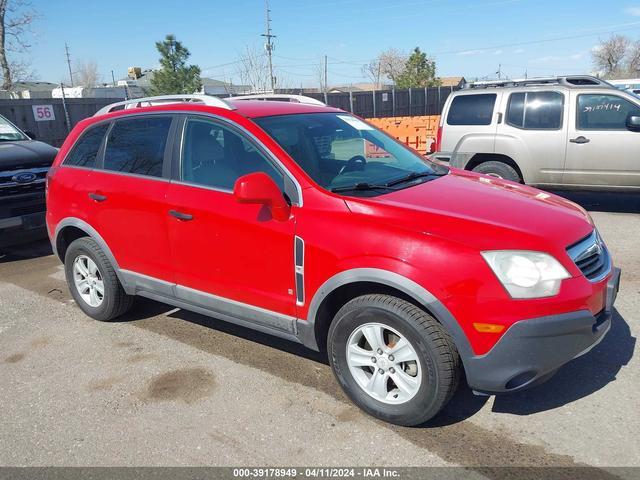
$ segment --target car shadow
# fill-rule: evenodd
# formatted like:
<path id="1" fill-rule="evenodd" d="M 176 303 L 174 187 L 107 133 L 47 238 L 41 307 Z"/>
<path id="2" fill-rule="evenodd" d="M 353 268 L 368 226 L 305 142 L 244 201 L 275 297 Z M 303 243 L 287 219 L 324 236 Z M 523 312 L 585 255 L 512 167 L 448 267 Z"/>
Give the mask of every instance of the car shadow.
<path id="1" fill-rule="evenodd" d="M 46 239 L 43 239 L 27 243 L 9 246 L 0 249 L 0 263 L 6 263 L 10 262 L 37 258 L 52 255 L 53 253 L 50 242 Z"/>
<path id="2" fill-rule="evenodd" d="M 574 202 L 580 205 L 588 211 L 620 213 L 640 213 L 640 192 L 607 192 L 585 191 L 561 190 L 552 190 L 551 192 Z"/>
<path id="3" fill-rule="evenodd" d="M 564 365 L 556 375 L 543 384 L 521 392 L 496 396 L 492 408 L 493 413 L 506 413 L 520 415 L 528 415 L 554 409 L 575 401 L 594 393 L 613 381 L 622 367 L 628 364 L 634 353 L 636 341 L 623 317 L 614 309 L 612 325 L 611 329 L 603 341 L 588 353 Z M 223 320 L 180 309 L 158 302 L 138 297 L 133 309 L 120 319 L 124 322 L 148 319 L 160 315 L 165 315 L 288 353 L 328 366 L 329 362 L 325 353 L 316 352 L 305 347 L 301 344 L 230 323 Z M 458 388 L 451 400 L 437 416 L 419 427 L 428 428 L 443 427 L 461 422 L 475 415 L 487 402 L 490 397 L 474 394 L 468 386 L 463 374 Z M 250 355 L 250 350 L 237 350 L 237 355 Z M 242 358 L 229 358 L 234 361 L 242 361 Z"/>

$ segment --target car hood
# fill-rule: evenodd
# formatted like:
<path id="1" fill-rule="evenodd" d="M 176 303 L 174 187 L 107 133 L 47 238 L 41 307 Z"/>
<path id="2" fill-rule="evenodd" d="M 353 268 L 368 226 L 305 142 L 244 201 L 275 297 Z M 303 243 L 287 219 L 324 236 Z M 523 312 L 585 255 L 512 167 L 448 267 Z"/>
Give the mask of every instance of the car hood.
<path id="1" fill-rule="evenodd" d="M 446 176 L 397 191 L 371 198 L 350 198 L 345 202 L 351 211 L 383 218 L 385 222 L 394 222 L 404 228 L 419 229 L 420 233 L 437 236 L 481 249 L 526 249 L 539 250 L 546 246 L 555 247 L 550 249 L 564 249 L 589 234 L 594 229 L 590 216 L 583 208 L 561 197 L 530 187 L 452 168 Z"/>
<path id="2" fill-rule="evenodd" d="M 8 142 L 0 142 L 0 170 L 27 168 L 39 166 L 51 165 L 57 153 L 58 149 L 42 142 L 31 140 Z"/>

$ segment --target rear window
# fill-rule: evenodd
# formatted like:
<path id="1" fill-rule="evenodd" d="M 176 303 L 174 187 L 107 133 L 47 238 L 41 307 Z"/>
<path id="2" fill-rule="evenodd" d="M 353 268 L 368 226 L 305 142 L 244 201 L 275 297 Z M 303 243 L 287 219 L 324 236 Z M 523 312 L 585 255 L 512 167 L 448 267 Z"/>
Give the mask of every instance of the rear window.
<path id="1" fill-rule="evenodd" d="M 454 98 L 451 105 L 447 118 L 447 125 L 490 125 L 492 121 L 494 107 L 497 95 L 495 94 L 476 94 L 474 95 L 461 95 Z"/>
<path id="2" fill-rule="evenodd" d="M 104 124 L 89 129 L 81 136 L 67 156 L 63 164 L 69 166 L 74 166 L 90 168 L 95 168 L 97 156 L 103 139 L 109 124 Z"/>
<path id="3" fill-rule="evenodd" d="M 550 130 L 561 129 L 563 119 L 564 95 L 557 92 L 521 92 L 511 94 L 507 108 L 506 123 L 517 128 L 527 129 Z"/>
<path id="4" fill-rule="evenodd" d="M 135 118 L 116 121 L 108 137 L 104 160 L 104 169 L 114 171 L 156 177 L 162 177 L 164 153 L 172 117 L 167 117 L 154 116 L 150 117 Z"/>

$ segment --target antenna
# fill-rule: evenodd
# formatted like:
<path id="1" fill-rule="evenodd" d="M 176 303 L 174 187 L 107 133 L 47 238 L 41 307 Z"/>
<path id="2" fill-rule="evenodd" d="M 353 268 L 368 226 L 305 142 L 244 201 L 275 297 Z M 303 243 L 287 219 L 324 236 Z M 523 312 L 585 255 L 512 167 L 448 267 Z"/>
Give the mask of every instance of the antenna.
<path id="1" fill-rule="evenodd" d="M 269 5 L 268 0 L 265 0 L 266 26 L 266 33 L 261 35 L 266 38 L 265 50 L 267 51 L 269 66 L 269 71 L 271 90 L 275 94 L 275 88 L 276 80 L 273 74 L 272 56 L 272 52 L 274 48 L 274 45 L 271 40 L 277 36 L 271 34 L 271 30 L 270 23 L 271 22 Z"/>
<path id="2" fill-rule="evenodd" d="M 65 41 L 65 48 L 67 61 L 69 73 L 70 81 L 70 87 L 74 87 L 73 75 L 71 65 L 70 54 L 68 45 Z"/>

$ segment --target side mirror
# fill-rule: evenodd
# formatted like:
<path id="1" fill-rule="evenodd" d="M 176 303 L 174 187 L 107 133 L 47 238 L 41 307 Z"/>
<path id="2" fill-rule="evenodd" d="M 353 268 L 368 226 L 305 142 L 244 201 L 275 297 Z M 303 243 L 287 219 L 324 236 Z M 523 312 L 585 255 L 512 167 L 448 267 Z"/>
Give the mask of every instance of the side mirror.
<path id="1" fill-rule="evenodd" d="M 640 113 L 630 113 L 627 117 L 626 122 L 626 126 L 627 130 L 634 132 L 640 132 Z"/>
<path id="2" fill-rule="evenodd" d="M 290 211 L 290 207 L 276 183 L 266 173 L 260 172 L 256 172 L 240 177 L 235 183 L 233 192 L 234 196 L 239 203 L 252 204 L 261 204 L 266 206 L 270 209 L 272 217 L 276 220 L 281 221 L 285 221 L 289 219 Z"/>
<path id="3" fill-rule="evenodd" d="M 26 130 L 25 132 L 24 130 L 25 135 L 27 135 L 30 139 L 35 140 L 36 138 L 36 134 L 31 131 Z"/>

